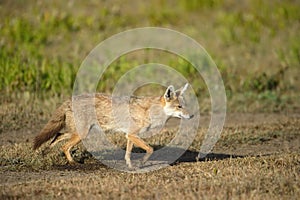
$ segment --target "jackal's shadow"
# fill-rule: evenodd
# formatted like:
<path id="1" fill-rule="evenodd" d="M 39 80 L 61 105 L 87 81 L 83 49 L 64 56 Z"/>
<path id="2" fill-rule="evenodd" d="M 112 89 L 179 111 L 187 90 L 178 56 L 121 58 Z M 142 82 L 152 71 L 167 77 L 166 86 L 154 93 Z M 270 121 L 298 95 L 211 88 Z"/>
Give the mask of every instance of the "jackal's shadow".
<path id="1" fill-rule="evenodd" d="M 217 153 L 210 153 L 206 155 L 201 154 L 201 158 L 198 158 L 199 152 L 175 147 L 157 146 L 153 146 L 154 152 L 148 161 L 161 161 L 172 165 L 184 162 L 192 162 L 212 160 L 221 160 L 231 158 L 237 158 L 244 157 L 240 155 Z M 116 151 L 104 151 L 90 152 L 94 157 L 100 160 L 113 160 L 120 161 L 124 160 L 125 153 L 125 149 L 121 149 Z M 145 153 L 142 149 L 138 148 L 134 148 L 132 152 L 131 159 L 134 160 L 138 160 L 142 159 Z"/>

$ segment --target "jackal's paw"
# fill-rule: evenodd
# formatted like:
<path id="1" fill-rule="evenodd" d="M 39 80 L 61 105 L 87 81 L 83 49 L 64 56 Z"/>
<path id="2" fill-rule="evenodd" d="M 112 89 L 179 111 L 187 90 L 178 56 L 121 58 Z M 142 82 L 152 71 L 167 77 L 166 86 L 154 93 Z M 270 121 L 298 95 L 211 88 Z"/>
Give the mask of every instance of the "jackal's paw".
<path id="1" fill-rule="evenodd" d="M 141 165 L 145 165 L 145 164 L 149 159 L 152 154 L 146 154 L 142 159 L 140 162 Z"/>
<path id="2" fill-rule="evenodd" d="M 133 169 L 133 167 L 130 161 L 126 161 L 126 164 L 129 169 Z"/>
<path id="3" fill-rule="evenodd" d="M 140 159 L 138 166 L 139 168 L 143 168 L 145 166 L 146 162 L 143 158 L 141 161 Z"/>
<path id="4" fill-rule="evenodd" d="M 83 164 L 73 160 L 67 162 L 69 163 L 68 164 L 72 166 L 81 165 Z"/>

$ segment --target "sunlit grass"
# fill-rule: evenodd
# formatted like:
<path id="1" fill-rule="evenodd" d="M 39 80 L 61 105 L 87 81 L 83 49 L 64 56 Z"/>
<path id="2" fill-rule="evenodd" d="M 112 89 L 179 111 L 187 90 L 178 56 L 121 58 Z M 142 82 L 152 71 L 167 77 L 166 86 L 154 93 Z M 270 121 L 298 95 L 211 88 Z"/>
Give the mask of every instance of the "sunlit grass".
<path id="1" fill-rule="evenodd" d="M 280 1 L 270 2 L 257 0 L 240 3 L 221 1 L 179 1 L 178 3 L 154 0 L 152 4 L 148 3 L 139 3 L 134 11 L 129 5 L 123 7 L 115 3 L 102 3 L 98 5 L 91 3 L 78 3 L 66 5 L 58 3 L 54 5 L 46 3 L 14 3 L 15 11 L 32 9 L 33 13 L 23 12 L 13 12 L 9 14 L 5 3 L 3 3 L 0 27 L 0 83 L 0 90 L 2 98 L 6 97 L 10 98 L 14 93 L 33 93 L 40 98 L 47 98 L 53 96 L 66 96 L 71 95 L 74 81 L 81 63 L 90 50 L 99 43 L 113 34 L 132 28 L 144 26 L 157 26 L 168 27 L 183 32 L 195 39 L 203 45 L 216 63 L 222 75 L 229 101 L 229 105 L 234 105 L 240 102 L 254 104 L 261 103 L 260 107 L 268 106 L 270 102 L 274 102 L 277 106 L 286 102 L 281 99 L 287 99 L 292 106 L 290 110 L 294 109 L 297 91 L 300 85 L 297 76 L 300 67 L 300 41 L 298 36 L 299 24 L 299 4 L 295 1 Z M 111 92 L 114 85 L 122 75 L 135 66 L 149 62 L 159 62 L 173 67 L 188 79 L 199 98 L 199 103 L 210 97 L 205 84 L 189 63 L 175 56 L 159 53 L 132 53 L 136 56 L 125 55 L 111 64 L 98 86 L 99 91 L 106 92 Z M 238 107 L 232 106 L 230 110 L 239 111 Z M 273 107 L 263 108 L 272 111 Z M 242 95 L 247 93 L 252 95 Z"/>

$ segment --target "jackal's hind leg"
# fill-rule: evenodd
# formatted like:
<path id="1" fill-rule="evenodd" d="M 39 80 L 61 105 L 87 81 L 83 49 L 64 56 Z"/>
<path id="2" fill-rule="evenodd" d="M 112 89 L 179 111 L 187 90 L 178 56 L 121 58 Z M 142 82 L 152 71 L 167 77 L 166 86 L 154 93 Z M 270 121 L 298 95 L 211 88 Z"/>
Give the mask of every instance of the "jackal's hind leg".
<path id="1" fill-rule="evenodd" d="M 50 151 L 56 144 L 65 139 L 69 139 L 70 137 L 70 135 L 69 134 L 61 133 L 57 133 L 51 142 L 50 145 L 43 149 L 41 153 L 43 154 L 41 155 L 45 155 L 49 153 Z"/>
<path id="2" fill-rule="evenodd" d="M 66 157 L 70 164 L 75 163 L 75 162 L 72 157 L 70 153 L 70 149 L 76 145 L 81 141 L 81 139 L 79 135 L 80 134 L 74 133 L 71 137 L 69 141 L 62 147 L 62 149 Z"/>
<path id="3" fill-rule="evenodd" d="M 50 144 L 50 148 L 52 148 L 58 143 L 62 141 L 63 140 L 72 138 L 71 137 L 71 135 L 67 133 L 57 133 L 57 134 L 51 142 Z"/>

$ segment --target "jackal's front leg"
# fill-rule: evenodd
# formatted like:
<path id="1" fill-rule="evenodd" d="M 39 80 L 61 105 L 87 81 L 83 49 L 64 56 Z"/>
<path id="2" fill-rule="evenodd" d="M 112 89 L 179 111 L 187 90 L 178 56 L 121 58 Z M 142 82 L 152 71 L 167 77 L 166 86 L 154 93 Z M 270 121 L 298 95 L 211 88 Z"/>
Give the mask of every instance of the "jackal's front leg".
<path id="1" fill-rule="evenodd" d="M 131 153 L 133 146 L 133 142 L 129 140 L 127 140 L 127 144 L 125 158 L 126 163 L 129 168 L 132 168 L 131 159 L 130 160 Z"/>
<path id="2" fill-rule="evenodd" d="M 152 154 L 153 152 L 153 148 L 147 144 L 140 138 L 137 135 L 133 134 L 128 134 L 127 137 L 127 139 L 137 146 L 138 147 L 139 147 L 145 150 L 146 151 L 146 155 L 143 157 L 142 164 L 144 164 L 149 158 Z M 129 155 L 129 162 L 130 160 L 130 153 Z M 131 147 L 130 151 L 131 153 L 132 145 Z M 127 156 L 127 151 L 126 154 Z M 126 157 L 125 158 L 126 160 Z"/>

